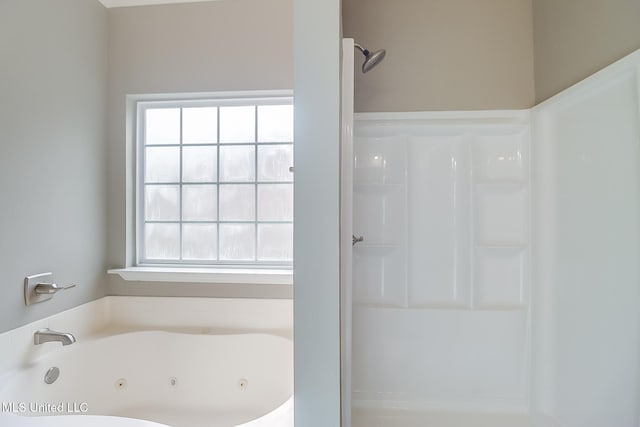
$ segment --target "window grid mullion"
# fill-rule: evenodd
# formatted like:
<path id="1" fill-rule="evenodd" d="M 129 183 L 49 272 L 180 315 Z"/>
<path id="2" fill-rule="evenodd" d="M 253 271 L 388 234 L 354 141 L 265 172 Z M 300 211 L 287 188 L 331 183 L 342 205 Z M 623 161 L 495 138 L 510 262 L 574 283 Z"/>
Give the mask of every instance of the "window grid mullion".
<path id="1" fill-rule="evenodd" d="M 251 146 L 256 145 L 263 146 L 286 145 L 293 145 L 293 142 L 289 141 L 284 141 L 280 142 L 236 142 L 222 143 L 222 145 L 229 146 Z M 156 148 L 169 147 L 178 147 L 182 146 L 187 147 L 202 147 L 219 145 L 216 143 L 188 143 L 184 144 L 145 144 L 146 147 Z"/>
<path id="2" fill-rule="evenodd" d="M 200 185 L 216 185 L 219 183 L 215 181 L 188 182 L 170 181 L 165 182 L 150 182 L 144 183 L 148 186 L 157 186 L 178 185 L 182 184 L 195 186 Z M 226 182 L 225 180 L 224 185 L 252 185 L 256 183 L 256 181 L 230 181 Z M 292 184 L 294 181 L 257 181 L 257 184 Z"/>
<path id="3" fill-rule="evenodd" d="M 137 240 L 138 249 L 141 251 L 142 257 L 138 253 L 136 256 L 138 262 L 147 258 L 146 253 L 146 228 L 145 224 L 146 214 L 146 169 L 147 165 L 146 148 L 146 125 L 147 121 L 146 116 L 146 108 L 143 108 L 139 118 L 141 120 L 142 124 L 138 137 L 144 142 L 138 150 L 138 154 L 141 160 L 141 171 L 138 171 L 138 178 L 142 184 L 142 197 L 137 194 L 141 189 L 137 189 L 136 197 L 140 210 L 140 214 L 138 219 L 136 222 L 138 228 L 137 233 L 138 237 Z"/>
<path id="4" fill-rule="evenodd" d="M 257 146 L 258 138 L 258 108 L 256 104 L 254 107 L 254 176 L 254 261 L 258 262 L 258 183 L 258 144 Z"/>
<path id="5" fill-rule="evenodd" d="M 179 247 L 180 249 L 179 258 L 182 262 L 183 258 L 183 222 L 182 224 L 183 216 L 183 148 L 182 144 L 183 140 L 183 108 L 180 108 L 180 115 L 179 138 L 180 142 L 179 153 L 179 196 L 179 218 L 180 222 L 179 227 Z"/>
<path id="6" fill-rule="evenodd" d="M 248 269 L 257 268 L 267 268 L 290 267 L 292 265 L 291 261 L 250 261 L 252 260 L 244 261 L 237 261 L 231 260 L 221 263 L 213 264 L 209 261 L 203 260 L 189 260 L 189 264 L 182 264 L 178 260 L 156 259 L 151 258 L 146 260 L 146 266 L 151 265 L 176 266 L 177 267 L 206 266 L 213 266 L 224 268 L 224 267 L 239 266 L 248 267 Z"/>
<path id="7" fill-rule="evenodd" d="M 216 261 L 220 261 L 220 194 L 220 109 L 219 105 L 216 109 L 217 118 L 216 122 L 217 126 L 216 147 L 216 160 L 217 164 L 216 171 L 216 225 L 217 229 L 216 236 Z"/>
<path id="8" fill-rule="evenodd" d="M 255 221 L 249 220 L 237 220 L 219 221 L 197 220 L 189 220 L 185 221 L 175 220 L 147 220 L 146 223 L 149 224 L 213 224 L 217 224 L 218 222 L 224 224 L 255 224 Z M 292 224 L 292 221 L 288 220 L 276 221 L 278 220 L 265 220 L 260 222 L 260 224 Z"/>

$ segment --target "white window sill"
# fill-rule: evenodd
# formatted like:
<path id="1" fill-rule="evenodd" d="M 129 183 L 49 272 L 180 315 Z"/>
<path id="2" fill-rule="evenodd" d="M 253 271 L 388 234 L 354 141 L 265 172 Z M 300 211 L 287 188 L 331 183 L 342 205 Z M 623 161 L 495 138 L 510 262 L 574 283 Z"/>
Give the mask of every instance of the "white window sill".
<path id="1" fill-rule="evenodd" d="M 126 281 L 161 282 L 182 282 L 205 283 L 248 284 L 293 285 L 293 271 L 284 269 L 247 269 L 225 268 L 201 268 L 179 267 L 160 267 L 156 266 L 142 267 L 136 267 L 117 269 L 111 269 L 106 272 L 110 274 L 116 274 Z"/>

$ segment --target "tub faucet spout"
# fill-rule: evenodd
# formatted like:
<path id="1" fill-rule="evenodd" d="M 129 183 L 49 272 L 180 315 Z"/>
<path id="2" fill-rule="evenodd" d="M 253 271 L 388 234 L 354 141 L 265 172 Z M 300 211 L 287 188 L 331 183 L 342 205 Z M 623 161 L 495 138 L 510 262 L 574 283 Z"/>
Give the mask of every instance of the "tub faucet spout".
<path id="1" fill-rule="evenodd" d="M 34 345 L 38 345 L 42 344 L 46 342 L 60 342 L 64 346 L 72 344 L 77 340 L 74 335 L 70 333 L 57 332 L 47 328 L 36 331 L 34 334 Z"/>

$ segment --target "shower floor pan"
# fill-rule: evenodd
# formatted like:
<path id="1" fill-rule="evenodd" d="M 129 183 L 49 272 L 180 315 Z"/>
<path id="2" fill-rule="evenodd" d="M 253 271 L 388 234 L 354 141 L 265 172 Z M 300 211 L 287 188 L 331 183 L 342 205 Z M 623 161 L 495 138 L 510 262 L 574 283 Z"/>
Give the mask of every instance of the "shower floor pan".
<path id="1" fill-rule="evenodd" d="M 417 411 L 393 409 L 352 408 L 352 427 L 530 427 L 534 425 L 530 416 L 523 414 L 476 413 Z"/>

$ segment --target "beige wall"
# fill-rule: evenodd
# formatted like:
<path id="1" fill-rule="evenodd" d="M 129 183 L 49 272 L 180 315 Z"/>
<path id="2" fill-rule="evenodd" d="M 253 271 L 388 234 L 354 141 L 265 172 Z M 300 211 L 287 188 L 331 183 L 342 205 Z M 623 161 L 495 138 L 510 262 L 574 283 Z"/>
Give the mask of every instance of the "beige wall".
<path id="1" fill-rule="evenodd" d="M 127 151 L 132 149 L 125 144 L 126 94 L 149 94 L 281 89 L 293 89 L 293 0 L 222 0 L 210 2 L 119 8 L 109 9 L 109 123 L 108 127 L 109 213 L 108 264 L 114 268 L 126 266 L 126 182 Z M 119 277 L 110 277 L 109 294 L 147 295 L 216 296 L 282 296 L 291 294 L 291 287 L 219 286 L 204 286 L 198 284 L 139 283 L 122 281 Z"/>
<path id="2" fill-rule="evenodd" d="M 571 0 L 533 0 L 536 102 L 540 102 L 592 74 L 640 47 L 640 2 L 636 0 L 601 0 L 597 1 Z"/>
<path id="3" fill-rule="evenodd" d="M 531 0 L 343 0 L 343 28 L 345 37 L 350 37 L 371 50 L 387 48 L 387 56 L 383 63 L 365 75 L 356 71 L 356 111 L 392 111 L 459 110 L 529 108 L 534 101 L 532 7 Z"/>
<path id="4" fill-rule="evenodd" d="M 105 155 L 107 60 L 107 12 L 97 0 L 1 0 L 0 5 L 0 192 L 2 199 L 0 213 L 0 332 L 28 323 L 103 296 L 106 292 L 105 255 L 106 224 Z M 23 280 L 26 275 L 51 271 L 61 284 L 75 283 L 79 285 L 49 301 L 26 307 L 23 298 Z"/>

